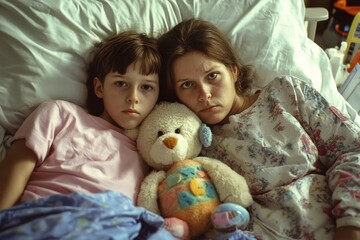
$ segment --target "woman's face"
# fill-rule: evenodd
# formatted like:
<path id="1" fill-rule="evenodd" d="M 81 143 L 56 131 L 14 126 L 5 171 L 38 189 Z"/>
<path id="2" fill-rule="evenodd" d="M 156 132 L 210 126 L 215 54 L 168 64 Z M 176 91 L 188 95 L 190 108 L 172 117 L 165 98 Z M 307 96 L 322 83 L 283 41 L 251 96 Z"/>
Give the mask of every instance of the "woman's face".
<path id="1" fill-rule="evenodd" d="M 236 95 L 235 84 L 236 79 L 234 71 L 228 68 L 223 64 L 209 58 L 205 55 L 199 52 L 190 52 L 175 60 L 172 66 L 173 82 L 175 85 L 175 92 L 180 101 L 190 108 L 194 112 L 195 112 L 204 123 L 212 125 L 213 124 L 217 124 L 227 119 L 239 97 Z"/>

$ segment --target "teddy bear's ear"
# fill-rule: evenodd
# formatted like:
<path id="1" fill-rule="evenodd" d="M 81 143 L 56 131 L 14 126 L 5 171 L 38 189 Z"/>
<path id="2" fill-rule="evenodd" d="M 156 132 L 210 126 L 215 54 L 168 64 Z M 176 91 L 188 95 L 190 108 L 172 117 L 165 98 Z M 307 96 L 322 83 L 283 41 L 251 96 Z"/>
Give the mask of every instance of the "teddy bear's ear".
<path id="1" fill-rule="evenodd" d="M 209 128 L 206 124 L 202 123 L 200 127 L 199 135 L 200 141 L 204 147 L 209 147 L 211 145 L 212 139 L 212 133 L 210 127 Z"/>
<path id="2" fill-rule="evenodd" d="M 136 141 L 139 133 L 139 127 L 135 127 L 137 128 L 130 129 L 126 129 L 124 133 L 125 135 L 131 139 L 131 140 Z"/>

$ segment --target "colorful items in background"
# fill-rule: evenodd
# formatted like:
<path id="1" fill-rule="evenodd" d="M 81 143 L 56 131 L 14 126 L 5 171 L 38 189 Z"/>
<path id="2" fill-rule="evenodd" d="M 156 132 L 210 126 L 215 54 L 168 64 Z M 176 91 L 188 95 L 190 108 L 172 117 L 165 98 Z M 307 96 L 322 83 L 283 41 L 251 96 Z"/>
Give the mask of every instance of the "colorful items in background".
<path id="1" fill-rule="evenodd" d="M 339 46 L 342 41 L 346 41 L 351 27 L 356 14 L 360 12 L 360 1 L 358 0 L 353 1 L 347 0 L 338 0 L 334 2 L 332 10 L 330 17 L 329 23 L 322 36 L 323 40 L 324 48 L 328 48 L 336 46 Z"/>
<path id="2" fill-rule="evenodd" d="M 345 64 L 350 63 L 350 68 L 349 66 L 348 72 L 351 72 L 354 67 L 356 63 L 360 62 L 360 12 L 358 12 L 352 22 L 352 24 L 346 40 L 347 44 L 347 48 L 345 52 L 345 57 L 344 62 Z"/>

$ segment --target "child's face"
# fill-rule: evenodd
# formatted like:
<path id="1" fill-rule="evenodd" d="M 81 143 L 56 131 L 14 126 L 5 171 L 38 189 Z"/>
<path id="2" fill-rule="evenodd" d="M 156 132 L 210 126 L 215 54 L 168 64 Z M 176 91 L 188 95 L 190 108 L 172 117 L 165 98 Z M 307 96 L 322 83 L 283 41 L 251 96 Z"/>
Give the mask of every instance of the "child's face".
<path id="1" fill-rule="evenodd" d="M 103 85 L 96 77 L 94 82 L 95 86 L 95 93 L 98 97 L 103 99 L 104 107 L 104 112 L 99 116 L 104 119 L 125 129 L 131 129 L 137 127 L 151 111 L 155 105 L 159 95 L 159 85 L 158 74 L 153 74 L 145 76 L 140 73 L 140 67 L 138 63 L 133 63 L 127 67 L 126 74 L 122 75 L 117 72 L 111 72 L 106 75 Z"/>

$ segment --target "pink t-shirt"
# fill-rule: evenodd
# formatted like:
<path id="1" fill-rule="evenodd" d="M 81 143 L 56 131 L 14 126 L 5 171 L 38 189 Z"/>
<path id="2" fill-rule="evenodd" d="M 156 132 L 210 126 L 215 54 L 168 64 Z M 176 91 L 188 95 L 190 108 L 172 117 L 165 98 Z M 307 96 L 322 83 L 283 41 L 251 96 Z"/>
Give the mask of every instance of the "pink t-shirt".
<path id="1" fill-rule="evenodd" d="M 124 135 L 122 130 L 101 118 L 90 115 L 82 108 L 74 104 L 63 101 L 53 101 L 43 103 L 28 117 L 15 135 L 14 139 L 26 139 L 26 146 L 34 151 L 38 159 L 36 166 L 21 197 L 21 201 L 27 200 L 53 194 L 65 194 L 75 192 L 93 193 L 108 190 L 121 192 L 135 201 L 142 181 L 149 169 L 138 153 L 134 142 Z"/>

